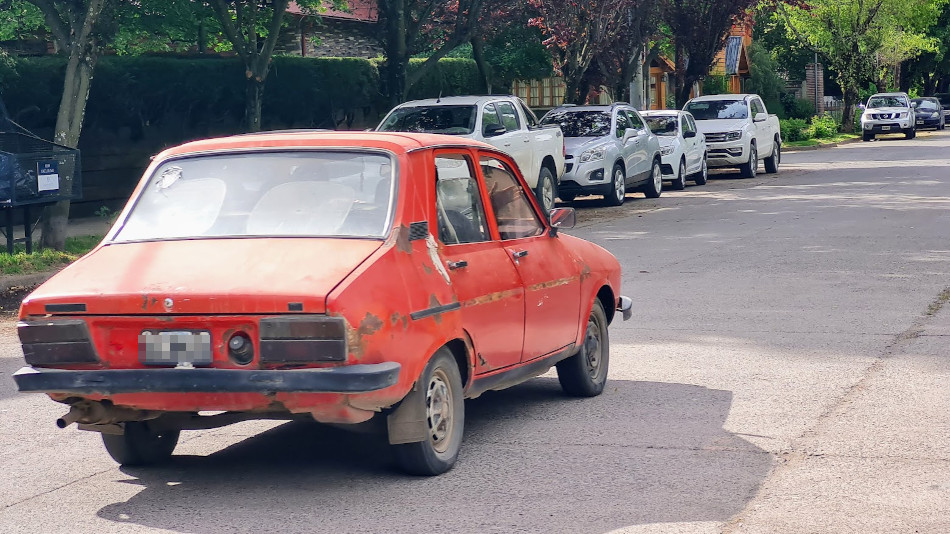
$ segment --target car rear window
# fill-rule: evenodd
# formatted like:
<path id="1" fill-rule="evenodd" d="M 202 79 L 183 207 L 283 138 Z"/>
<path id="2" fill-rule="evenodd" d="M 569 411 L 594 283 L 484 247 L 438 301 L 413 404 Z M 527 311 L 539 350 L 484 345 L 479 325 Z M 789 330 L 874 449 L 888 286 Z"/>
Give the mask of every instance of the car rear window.
<path id="1" fill-rule="evenodd" d="M 696 120 L 737 119 L 748 119 L 748 106 L 743 100 L 721 100 L 719 101 L 697 101 L 691 102 L 685 107 L 685 111 L 690 112 Z"/>
<path id="2" fill-rule="evenodd" d="M 273 236 L 332 236 L 381 238 L 388 234 L 392 210 L 394 165 L 390 157 L 376 153 L 331 151 L 289 151 L 284 152 L 197 156 L 167 161 L 157 168 L 148 181 L 114 239 L 118 242 L 216 237 Z"/>
<path id="3" fill-rule="evenodd" d="M 644 118 L 648 125 L 652 133 L 661 136 L 676 136 L 679 119 L 675 116 L 668 115 L 666 116 L 645 116 Z"/>
<path id="4" fill-rule="evenodd" d="M 433 133 L 455 135 L 466 135 L 474 132 L 476 117 L 476 107 L 472 105 L 459 105 L 457 106 L 422 106 L 397 108 L 390 113 L 379 127 L 378 131 Z"/>
<path id="5" fill-rule="evenodd" d="M 554 110 L 545 115 L 540 122 L 544 125 L 559 125 L 565 137 L 601 137 L 611 134 L 611 113 L 607 111 L 580 110 L 576 111 L 562 111 Z"/>

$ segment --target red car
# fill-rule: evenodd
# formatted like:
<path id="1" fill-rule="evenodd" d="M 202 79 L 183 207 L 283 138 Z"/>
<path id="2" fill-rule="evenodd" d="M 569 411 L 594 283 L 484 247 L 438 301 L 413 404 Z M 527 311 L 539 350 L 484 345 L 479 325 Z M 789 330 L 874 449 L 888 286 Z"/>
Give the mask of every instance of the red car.
<path id="1" fill-rule="evenodd" d="M 71 408 L 56 424 L 101 432 L 108 453 L 121 464 L 147 464 L 169 459 L 181 430 L 212 428 L 244 420 L 309 418 L 326 423 L 358 423 L 383 416 L 400 466 L 410 473 L 433 475 L 448 471 L 457 459 L 463 434 L 464 398 L 517 384 L 556 366 L 560 382 L 569 396 L 600 395 L 606 382 L 609 355 L 607 326 L 618 314 L 630 318 L 631 300 L 620 296 L 620 265 L 612 255 L 595 244 L 557 232 L 574 224 L 574 210 L 561 207 L 545 216 L 510 158 L 487 145 L 454 137 L 421 134 L 277 132 L 200 141 L 167 150 L 155 158 L 114 227 L 98 247 L 39 287 L 22 304 L 18 328 L 27 366 L 14 375 L 21 392 L 43 392 Z"/>

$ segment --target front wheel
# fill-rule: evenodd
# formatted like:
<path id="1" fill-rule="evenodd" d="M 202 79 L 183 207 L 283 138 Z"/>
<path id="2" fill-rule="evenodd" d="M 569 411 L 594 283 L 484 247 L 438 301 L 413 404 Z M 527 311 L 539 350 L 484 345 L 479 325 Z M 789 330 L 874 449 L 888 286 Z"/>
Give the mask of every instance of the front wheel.
<path id="1" fill-rule="evenodd" d="M 124 426 L 124 432 L 120 434 L 110 434 L 102 433 L 103 444 L 111 457 L 120 464 L 126 466 L 141 466 L 157 464 L 167 461 L 171 456 L 178 442 L 180 431 L 176 430 L 157 432 L 150 429 L 147 422 L 126 422 Z"/>
<path id="2" fill-rule="evenodd" d="M 704 155 L 701 166 L 701 170 L 694 175 L 693 179 L 696 185 L 705 185 L 708 180 L 708 168 L 706 156 Z"/>
<path id="3" fill-rule="evenodd" d="M 427 437 L 424 441 L 394 445 L 394 451 L 397 463 L 407 474 L 426 476 L 432 476 L 444 473 L 451 469 L 456 462 L 462 442 L 464 422 L 464 402 L 461 378 L 457 363 L 451 353 L 444 347 L 436 353 L 425 368 L 416 386 L 424 388 L 424 395 L 412 395 L 403 402 L 412 401 L 423 402 L 427 428 Z"/>
<path id="4" fill-rule="evenodd" d="M 748 162 L 740 166 L 740 173 L 743 178 L 755 178 L 757 173 L 758 163 L 758 157 L 756 145 L 754 143 L 750 145 L 750 156 Z"/>
<path id="5" fill-rule="evenodd" d="M 576 354 L 560 362 L 556 366 L 558 378 L 564 392 L 570 396 L 581 397 L 591 397 L 599 395 L 605 387 L 608 372 L 609 356 L 609 342 L 606 315 L 599 299 L 595 299 L 580 348 Z"/>
<path id="6" fill-rule="evenodd" d="M 549 213 L 555 206 L 555 198 L 557 198 L 557 193 L 554 175 L 548 167 L 542 167 L 539 176 L 538 182 L 536 188 L 536 195 L 545 214 Z"/>
<path id="7" fill-rule="evenodd" d="M 916 136 L 916 131 L 913 127 L 904 131 L 906 140 L 907 139 L 914 139 Z"/>
<path id="8" fill-rule="evenodd" d="M 680 163 L 677 176 L 672 182 L 672 190 L 681 190 L 685 189 L 686 185 L 686 164 L 684 158 Z"/>
<path id="9" fill-rule="evenodd" d="M 773 144 L 773 150 L 771 155 L 765 159 L 765 168 L 767 173 L 773 174 L 778 172 L 779 167 L 781 160 L 781 146 L 777 139 Z"/>
<path id="10" fill-rule="evenodd" d="M 604 195 L 604 199 L 609 206 L 618 206 L 622 205 L 625 199 L 626 191 L 626 175 L 623 167 L 619 164 L 615 164 L 612 171 L 612 179 L 610 191 Z"/>
<path id="11" fill-rule="evenodd" d="M 874 140 L 876 134 L 872 133 L 864 132 L 862 135 L 862 139 L 864 142 L 868 142 Z"/>
<path id="12" fill-rule="evenodd" d="M 662 173 L 659 161 L 658 160 L 654 160 L 650 179 L 644 189 L 645 197 L 652 198 L 657 198 L 661 196 L 662 190 Z"/>

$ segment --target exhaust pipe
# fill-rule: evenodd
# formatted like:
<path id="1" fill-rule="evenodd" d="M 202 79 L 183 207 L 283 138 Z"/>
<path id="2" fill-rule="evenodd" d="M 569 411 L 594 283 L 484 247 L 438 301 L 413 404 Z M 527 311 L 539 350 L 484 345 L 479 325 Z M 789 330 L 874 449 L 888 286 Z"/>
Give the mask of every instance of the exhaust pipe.
<path id="1" fill-rule="evenodd" d="M 102 425 L 133 421 L 140 421 L 154 419 L 160 416 L 160 412 L 147 411 L 115 406 L 110 403 L 95 401 L 82 401 L 72 405 L 68 413 L 55 421 L 58 428 L 65 428 L 73 423 L 77 423 L 93 425 Z"/>

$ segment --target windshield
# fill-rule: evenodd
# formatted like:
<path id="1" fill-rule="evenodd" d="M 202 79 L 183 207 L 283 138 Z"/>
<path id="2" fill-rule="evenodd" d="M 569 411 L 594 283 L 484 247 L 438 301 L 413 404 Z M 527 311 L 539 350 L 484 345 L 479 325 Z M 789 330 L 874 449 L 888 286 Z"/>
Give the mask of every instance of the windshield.
<path id="1" fill-rule="evenodd" d="M 677 116 L 644 116 L 644 118 L 652 132 L 659 136 L 676 136 L 677 132 L 677 127 L 679 122 Z"/>
<path id="2" fill-rule="evenodd" d="M 542 118 L 541 125 L 559 125 L 565 137 L 600 137 L 609 135 L 611 131 L 611 115 L 609 111 L 563 111 L 555 110 L 550 112 Z"/>
<path id="3" fill-rule="evenodd" d="M 748 106 L 743 100 L 722 100 L 720 101 L 697 101 L 691 102 L 685 107 L 685 111 L 690 112 L 696 120 L 735 119 L 748 119 Z"/>
<path id="4" fill-rule="evenodd" d="M 396 108 L 376 130 L 381 131 L 412 132 L 463 135 L 474 133 L 476 117 L 476 107 L 472 105 L 456 106 L 440 106 L 427 106 Z"/>
<path id="5" fill-rule="evenodd" d="M 938 103 L 932 100 L 918 99 L 912 100 L 913 106 L 917 109 L 929 111 L 938 111 L 939 107 Z"/>
<path id="6" fill-rule="evenodd" d="M 873 97 L 868 101 L 867 108 L 873 108 L 898 107 L 908 107 L 908 103 L 905 97 L 901 96 L 879 96 Z"/>
<path id="7" fill-rule="evenodd" d="M 332 236 L 382 238 L 388 233 L 392 208 L 393 164 L 388 156 L 364 152 L 318 151 L 198 156 L 169 161 L 161 165 L 152 174 L 114 240 L 118 242 L 233 236 Z"/>

